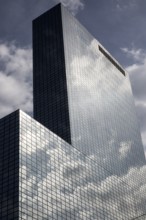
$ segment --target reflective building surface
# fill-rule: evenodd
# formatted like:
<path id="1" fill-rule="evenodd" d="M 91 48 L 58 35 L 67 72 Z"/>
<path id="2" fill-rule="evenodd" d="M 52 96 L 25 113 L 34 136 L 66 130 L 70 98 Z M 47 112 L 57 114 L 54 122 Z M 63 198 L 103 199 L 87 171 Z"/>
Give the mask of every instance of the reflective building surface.
<path id="1" fill-rule="evenodd" d="M 145 219 L 144 215 L 140 213 L 144 196 L 140 191 L 137 184 L 133 185 L 127 184 L 126 178 L 128 179 L 130 174 L 119 177 L 111 173 L 96 162 L 69 144 L 35 120 L 23 112 L 19 110 L 0 120 L 9 132 L 7 136 L 9 143 L 7 150 L 7 163 L 5 171 L 8 170 L 13 173 L 6 176 L 7 172 L 3 173 L 3 185 L 1 193 L 3 200 L 2 199 L 1 219 L 62 219 L 79 219 Z M 4 150 L 7 144 L 4 139 L 3 144 Z M 9 130 L 10 127 L 16 127 L 16 130 Z M 13 149 L 12 139 L 16 145 Z M 6 163 L 3 161 L 3 170 Z M 4 179 L 7 178 L 7 185 Z M 139 180 L 142 185 L 142 178 Z M 131 172 L 131 176 L 136 173 Z M 142 215 L 140 218 L 135 217 Z M 139 193 L 139 200 L 137 196 Z"/>
<path id="2" fill-rule="evenodd" d="M 58 220 L 146 220 L 146 166 L 143 148 L 129 79 L 127 74 L 120 65 L 106 50 L 63 6 L 59 4 L 33 21 L 33 59 L 34 71 L 33 75 L 34 89 L 34 119 L 19 110 L 1 119 L 0 120 L 0 219 Z"/>
<path id="3" fill-rule="evenodd" d="M 145 160 L 138 123 L 135 111 L 135 107 L 128 76 L 120 66 L 98 42 L 87 31 L 63 6 L 59 5 L 34 20 L 33 24 L 34 38 L 33 36 L 34 44 L 34 118 L 50 129 L 55 133 L 87 155 L 95 159 L 99 162 L 118 175 L 126 172 L 132 166 L 140 166 L 145 164 Z"/>
<path id="4" fill-rule="evenodd" d="M 145 164 L 145 160 L 137 118 L 135 112 L 135 107 L 128 76 L 120 66 L 98 42 L 67 12 L 65 8 L 62 8 L 62 17 L 64 40 L 64 45 L 66 65 L 66 71 L 68 94 L 71 131 L 71 143 L 84 153 L 92 157 L 93 157 L 113 172 L 119 175 L 126 172 L 131 167 Z"/>
<path id="5" fill-rule="evenodd" d="M 52 9 L 48 12 L 44 14 L 33 21 L 33 78 L 34 118 L 50 129 L 52 131 L 64 139 L 69 143 L 71 143 L 70 125 L 69 121 L 68 98 L 66 81 L 65 66 L 65 62 L 63 40 L 63 35 L 61 14 L 60 5 Z"/>
<path id="6" fill-rule="evenodd" d="M 18 187 L 19 189 L 19 114 L 17 111 L 1 119 L 0 120 L 0 218 L 1 220 L 10 219 L 19 219 L 19 192 Z"/>

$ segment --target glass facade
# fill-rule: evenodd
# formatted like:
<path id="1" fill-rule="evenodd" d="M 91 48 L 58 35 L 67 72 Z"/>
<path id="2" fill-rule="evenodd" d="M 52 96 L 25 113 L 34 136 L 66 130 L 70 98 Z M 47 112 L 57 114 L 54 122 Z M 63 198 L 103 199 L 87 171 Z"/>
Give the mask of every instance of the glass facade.
<path id="1" fill-rule="evenodd" d="M 45 107 L 47 110 L 47 117 L 43 120 L 47 121 L 49 116 L 56 121 L 53 132 L 60 136 L 74 147 L 104 168 L 119 178 L 123 178 L 126 183 L 132 187 L 135 187 L 134 192 L 139 201 L 137 208 L 139 216 L 146 212 L 146 200 L 145 196 L 141 196 L 140 182 L 145 185 L 146 178 L 143 174 L 145 169 L 145 158 L 135 109 L 133 97 L 128 75 L 118 63 L 88 31 L 62 6 L 58 5 L 50 11 L 44 14 L 35 20 L 37 25 L 34 25 L 34 34 L 39 30 L 37 26 L 43 24 L 43 30 L 49 30 L 46 38 L 47 44 L 52 45 L 52 40 L 56 41 L 56 45 L 60 42 L 57 38 L 58 35 L 63 42 L 61 51 L 57 45 L 47 50 L 46 55 L 49 53 L 54 54 L 54 60 L 61 53 L 63 70 L 60 76 L 60 72 L 58 69 L 58 92 L 60 88 L 60 83 L 64 83 L 64 87 L 68 93 L 64 102 L 67 107 L 63 113 L 68 117 L 70 130 L 70 143 L 68 140 L 68 134 L 64 129 L 64 136 L 59 135 L 56 125 L 58 124 L 60 115 L 50 116 L 50 107 L 53 112 L 53 107 L 51 104 L 51 100 L 48 95 L 49 108 Z M 46 85 L 55 85 L 56 75 L 51 74 L 58 63 L 51 62 L 53 61 L 47 56 L 45 61 L 48 66 L 46 71 L 47 79 Z M 38 100 L 38 104 L 33 111 L 39 111 L 44 107 Z M 38 74 L 37 69 L 41 70 L 41 66 L 38 65 L 33 75 Z M 42 90 L 42 97 L 45 91 L 39 82 L 36 80 Z M 36 59 L 40 56 L 39 53 L 35 53 L 34 65 Z M 45 35 L 43 31 L 39 33 L 42 40 Z M 58 33 L 58 29 L 56 24 L 60 24 L 61 31 Z M 45 46 L 39 48 L 42 54 Z M 141 191 L 146 195 L 146 189 Z M 57 98 L 52 104 L 57 103 Z M 50 16 L 48 20 L 42 20 Z M 62 80 L 62 74 L 64 74 L 64 80 Z M 50 128 L 49 122 L 47 126 L 50 130 Z M 38 87 L 35 90 L 39 92 Z M 39 120 L 42 124 L 44 121 Z M 56 22 L 48 22 L 55 20 Z M 34 118 L 38 120 L 39 117 Z"/>
<path id="2" fill-rule="evenodd" d="M 145 164 L 145 160 L 139 128 L 129 79 L 127 73 L 125 76 L 116 61 L 109 54 L 100 44 L 97 40 L 93 38 L 77 20 L 62 6 L 62 18 L 64 39 L 64 43 L 66 67 L 67 86 L 68 90 L 69 109 L 71 132 L 71 139 L 72 145 L 76 147 L 81 151 L 90 156 L 93 157 L 113 172 L 119 175 L 128 171 L 130 167 L 137 167 Z"/>
<path id="3" fill-rule="evenodd" d="M 83 219 L 132 219 L 137 216 L 136 205 L 137 201 L 133 194 L 133 190 L 131 186 L 127 185 L 123 178 L 119 178 L 100 166 L 94 161 L 73 147 L 39 123 L 21 111 L 20 114 L 20 153 L 19 151 L 20 163 L 19 173 L 20 179 L 19 189 L 20 203 L 20 215 L 21 219 L 48 219 L 65 220 L 74 219 L 78 220 Z"/>
<path id="4" fill-rule="evenodd" d="M 19 208 L 18 210 L 19 202 L 19 193 L 18 189 L 19 185 L 19 115 L 18 111 L 15 112 L 1 119 L 0 120 L 0 219 L 3 220 L 13 220 L 11 219 L 17 220 L 19 215 L 18 216 Z"/>
<path id="5" fill-rule="evenodd" d="M 59 4 L 33 21 L 33 40 L 34 74 L 33 78 L 34 86 L 34 119 L 20 110 L 0 119 L 0 219 L 5 220 L 19 219 L 24 220 L 135 220 L 146 220 L 146 167 L 143 149 L 130 85 L 128 76 L 117 61 L 108 53 L 98 41 L 94 39 L 82 25 Z"/>
<path id="6" fill-rule="evenodd" d="M 65 63 L 63 42 L 63 38 L 61 16 L 60 5 L 59 5 L 49 11 L 49 13 L 45 13 L 33 21 L 33 88 L 34 118 L 40 122 L 45 126 L 68 142 L 71 143 L 69 116 L 68 105 L 67 90 L 65 70 Z"/>
<path id="7" fill-rule="evenodd" d="M 146 219 L 145 214 L 141 212 L 145 210 L 144 197 L 145 199 L 144 190 L 146 183 L 137 176 L 140 180 L 139 189 L 137 185 L 130 185 L 126 180 L 130 174 L 120 177 L 110 172 L 91 158 L 82 153 L 28 115 L 21 111 L 17 111 L 1 119 L 1 128 L 5 127 L 8 134 L 4 136 L 1 146 L 6 147 L 6 140 L 9 140 L 9 150 L 2 150 L 7 152 L 2 159 L 3 168 L 1 172 L 3 183 L 1 190 L 2 199 L 1 204 L 1 209 L 0 216 L 2 220 L 20 219 L 25 220 L 45 220 L 70 220 L 68 219 L 79 220 L 88 219 L 131 220 L 137 219 L 141 220 Z M 132 172 L 131 177 L 136 174 Z M 7 174 L 7 170 L 12 173 Z M 5 158 L 8 161 L 6 165 Z M 11 130 L 10 127 L 15 129 Z M 11 144 L 13 141 L 14 145 Z"/>

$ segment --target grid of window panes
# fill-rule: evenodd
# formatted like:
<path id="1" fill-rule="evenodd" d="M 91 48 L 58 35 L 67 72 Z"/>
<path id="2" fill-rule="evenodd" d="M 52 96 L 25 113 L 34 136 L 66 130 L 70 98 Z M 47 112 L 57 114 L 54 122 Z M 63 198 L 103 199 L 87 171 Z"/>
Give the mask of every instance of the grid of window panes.
<path id="1" fill-rule="evenodd" d="M 86 219 L 90 220 L 97 219 L 125 220 L 132 219 L 137 216 L 136 204 L 137 202 L 134 197 L 132 188 L 125 183 L 122 178 L 112 174 L 99 165 L 93 160 L 81 153 L 36 121 L 24 113 L 20 112 L 20 170 L 19 168 L 20 176 L 19 192 L 20 208 L 20 215 L 21 219 L 48 219 L 65 220 L 73 219 L 75 220 Z"/>
<path id="2" fill-rule="evenodd" d="M 128 76 L 121 73 L 117 67 L 118 63 L 113 59 L 105 49 L 106 57 L 99 49 L 99 44 L 78 21 L 69 14 L 63 6 L 57 6 L 45 13 L 35 20 L 34 25 L 34 76 L 35 88 L 34 111 L 41 111 L 41 116 L 34 117 L 42 123 L 48 123 L 47 127 L 67 141 L 72 143 L 76 148 L 96 161 L 108 170 L 122 178 L 135 189 L 134 193 L 140 202 L 138 207 L 139 215 L 145 213 L 146 205 L 146 194 L 145 189 L 141 190 L 141 181 L 144 187 L 146 178 L 143 174 L 145 167 L 145 159 L 137 119 L 135 112 L 135 108 Z M 112 65 L 114 61 L 117 65 Z M 65 127 L 61 122 L 65 122 Z M 63 27 L 63 37 L 62 34 L 62 25 Z M 60 20 L 62 15 L 62 24 Z"/>
<path id="3" fill-rule="evenodd" d="M 134 220 L 146 220 L 146 215 L 142 215 L 142 216 L 132 219 Z"/>
<path id="4" fill-rule="evenodd" d="M 19 187 L 18 188 L 19 180 L 19 115 L 18 111 L 15 112 L 1 119 L 0 120 L 0 219 L 3 220 L 18 220 L 18 209 Z"/>
<path id="5" fill-rule="evenodd" d="M 62 16 L 65 56 L 67 82 L 69 105 L 69 109 L 71 132 L 71 139 L 72 145 L 77 147 L 82 152 L 96 158 L 100 163 L 118 175 L 121 175 L 128 172 L 131 167 L 137 167 L 145 165 L 145 158 L 137 119 L 136 115 L 134 102 L 129 80 L 127 74 L 124 76 L 119 70 L 99 49 L 99 42 L 90 35 L 90 33 L 62 6 Z"/>
<path id="6" fill-rule="evenodd" d="M 64 54 L 63 39 L 62 26 L 60 5 L 57 5 L 55 8 L 50 10 L 49 13 L 45 13 L 37 18 L 33 22 L 33 87 L 34 109 L 34 118 L 45 126 L 52 131 L 65 140 L 69 143 L 71 143 L 70 131 L 69 116 L 68 105 L 67 90 L 65 70 L 65 63 Z"/>

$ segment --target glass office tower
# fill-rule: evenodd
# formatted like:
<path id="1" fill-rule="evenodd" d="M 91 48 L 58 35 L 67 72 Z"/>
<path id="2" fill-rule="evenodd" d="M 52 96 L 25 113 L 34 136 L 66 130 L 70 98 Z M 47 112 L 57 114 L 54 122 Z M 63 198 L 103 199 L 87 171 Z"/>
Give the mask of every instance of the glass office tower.
<path id="1" fill-rule="evenodd" d="M 139 128 L 135 110 L 134 102 L 129 79 L 127 74 L 118 63 L 103 47 L 60 3 L 59 5 L 35 19 L 33 23 L 34 61 L 34 118 L 58 135 L 84 153 L 101 164 L 115 174 L 119 175 L 126 174 L 130 167 L 139 167 L 145 165 L 145 160 Z"/>
<path id="2" fill-rule="evenodd" d="M 0 219 L 5 220 L 19 219 L 38 220 L 146 220 L 146 169 L 145 160 L 135 108 L 128 76 L 120 65 L 103 47 L 63 6 L 59 4 L 33 21 L 33 61 L 34 71 L 33 75 L 34 89 L 34 119 L 20 110 L 0 119 Z"/>

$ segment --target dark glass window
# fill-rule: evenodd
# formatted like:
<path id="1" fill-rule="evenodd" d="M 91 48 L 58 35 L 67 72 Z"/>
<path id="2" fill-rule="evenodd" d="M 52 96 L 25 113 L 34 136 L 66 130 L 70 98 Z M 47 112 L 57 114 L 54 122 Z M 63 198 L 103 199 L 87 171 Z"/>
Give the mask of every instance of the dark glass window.
<path id="1" fill-rule="evenodd" d="M 119 71 L 125 76 L 125 71 L 114 61 L 110 55 L 106 53 L 106 51 L 100 46 L 99 45 L 99 49 L 106 57 Z"/>

